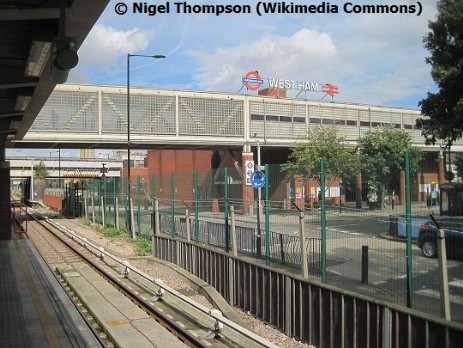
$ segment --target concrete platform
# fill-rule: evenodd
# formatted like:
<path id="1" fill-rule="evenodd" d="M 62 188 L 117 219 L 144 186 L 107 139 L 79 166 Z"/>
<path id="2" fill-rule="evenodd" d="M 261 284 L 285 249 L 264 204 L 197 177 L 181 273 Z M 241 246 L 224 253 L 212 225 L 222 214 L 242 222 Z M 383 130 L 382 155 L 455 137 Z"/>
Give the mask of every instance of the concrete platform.
<path id="1" fill-rule="evenodd" d="M 0 347 L 10 348 L 23 347 L 98 347 L 102 346 L 94 336 L 60 284 L 38 253 L 34 246 L 29 240 L 18 239 L 0 241 Z"/>

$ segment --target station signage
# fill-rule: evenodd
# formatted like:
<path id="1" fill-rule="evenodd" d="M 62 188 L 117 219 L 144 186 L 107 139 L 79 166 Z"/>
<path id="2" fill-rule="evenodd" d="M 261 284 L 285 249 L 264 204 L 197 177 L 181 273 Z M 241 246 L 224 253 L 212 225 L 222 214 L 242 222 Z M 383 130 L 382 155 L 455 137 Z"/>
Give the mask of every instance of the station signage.
<path id="1" fill-rule="evenodd" d="M 246 186 L 250 186 L 252 185 L 251 181 L 251 177 L 254 172 L 254 161 L 247 160 L 246 162 L 245 160 L 246 172 Z"/>
<path id="2" fill-rule="evenodd" d="M 324 93 L 333 97 L 334 95 L 339 93 L 338 87 L 332 84 L 328 83 L 323 84 L 314 82 L 300 81 L 287 79 L 277 78 L 266 78 L 268 85 L 268 87 L 273 88 L 289 90 L 294 90 L 315 92 L 319 92 Z M 260 75 L 258 71 L 248 71 L 244 77 L 242 77 L 242 82 L 247 89 L 253 91 L 257 90 L 264 85 L 264 79 Z"/>

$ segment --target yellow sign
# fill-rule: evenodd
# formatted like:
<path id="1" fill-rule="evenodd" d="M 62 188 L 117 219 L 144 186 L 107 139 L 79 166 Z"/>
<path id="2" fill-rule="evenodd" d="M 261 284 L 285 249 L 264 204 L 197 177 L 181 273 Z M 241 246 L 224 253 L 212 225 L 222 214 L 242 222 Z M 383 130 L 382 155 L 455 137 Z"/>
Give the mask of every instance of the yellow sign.
<path id="1" fill-rule="evenodd" d="M 107 321 L 107 324 L 111 326 L 120 325 L 125 323 L 125 321 L 123 320 L 114 320 L 110 321 Z"/>

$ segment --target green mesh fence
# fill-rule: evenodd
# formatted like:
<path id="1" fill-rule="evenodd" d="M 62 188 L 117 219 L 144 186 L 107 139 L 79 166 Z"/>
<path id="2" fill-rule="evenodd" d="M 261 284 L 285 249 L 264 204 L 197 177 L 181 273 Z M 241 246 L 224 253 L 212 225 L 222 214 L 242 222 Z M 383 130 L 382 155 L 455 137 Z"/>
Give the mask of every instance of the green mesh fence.
<path id="1" fill-rule="evenodd" d="M 156 218 L 154 203 L 158 201 L 160 234 L 174 238 L 188 238 L 192 241 L 231 252 L 231 231 L 230 206 L 234 207 L 236 226 L 236 245 L 239 257 L 249 258 L 286 271 L 301 274 L 301 244 L 307 252 L 309 279 L 320 282 L 324 279 L 327 284 L 426 312 L 438 314 L 440 300 L 438 282 L 439 277 L 437 259 L 424 257 L 416 241 L 420 228 L 428 222 L 430 213 L 442 219 L 439 215 L 439 198 L 433 176 L 426 178 L 421 174 L 410 178 L 410 214 L 411 252 L 407 253 L 407 223 L 405 194 L 400 187 L 387 191 L 381 202 L 368 201 L 367 183 L 357 191 L 358 199 L 353 183 L 341 188 L 339 183 L 325 183 L 325 206 L 321 209 L 320 184 L 301 182 L 300 178 L 286 176 L 279 165 L 267 165 L 267 186 L 263 188 L 261 197 L 262 215 L 258 219 L 257 189 L 243 184 L 240 171 L 233 167 L 215 170 L 158 174 L 144 180 L 139 179 L 132 186 L 130 203 L 120 180 L 108 179 L 90 184 L 86 193 L 87 217 L 110 226 L 120 226 L 129 230 L 131 214 L 134 218 L 135 235 L 148 235 L 155 234 Z M 463 264 L 457 260 L 449 260 L 448 264 L 452 313 L 452 319 L 463 321 L 463 311 L 458 310 L 463 304 Z M 305 240 L 301 243 L 300 233 L 300 213 L 296 206 L 303 212 Z M 462 220 L 456 218 L 451 221 L 453 229 L 463 230 Z M 322 230 L 323 212 L 326 224 L 323 236 Z M 428 167 L 434 169 L 434 164 L 429 162 Z M 323 262 L 323 249 L 327 251 Z"/>

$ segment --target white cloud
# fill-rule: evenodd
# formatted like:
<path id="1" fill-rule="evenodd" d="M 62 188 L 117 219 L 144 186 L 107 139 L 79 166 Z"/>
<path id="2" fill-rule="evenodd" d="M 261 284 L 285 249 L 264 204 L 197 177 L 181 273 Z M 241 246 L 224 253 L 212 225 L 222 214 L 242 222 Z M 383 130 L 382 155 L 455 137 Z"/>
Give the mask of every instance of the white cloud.
<path id="1" fill-rule="evenodd" d="M 287 37 L 276 35 L 267 35 L 252 42 L 232 47 L 221 47 L 212 52 L 189 51 L 190 55 L 198 60 L 199 67 L 194 77 L 200 89 L 223 91 L 228 90 L 237 90 L 241 85 L 241 77 L 250 70 L 258 70 L 262 77 L 277 77 L 295 79 L 311 78 L 313 82 L 330 72 L 326 65 L 337 60 L 337 50 L 328 34 L 304 28 Z M 324 70 L 325 74 L 321 74 L 320 70 Z"/>
<path id="2" fill-rule="evenodd" d="M 148 46 L 150 39 L 154 36 L 153 32 L 143 30 L 136 28 L 126 31 L 121 31 L 109 26 L 104 26 L 100 24 L 96 24 L 79 50 L 80 65 L 95 66 L 99 68 L 107 68 L 113 64 L 120 55 L 144 50 Z"/>

